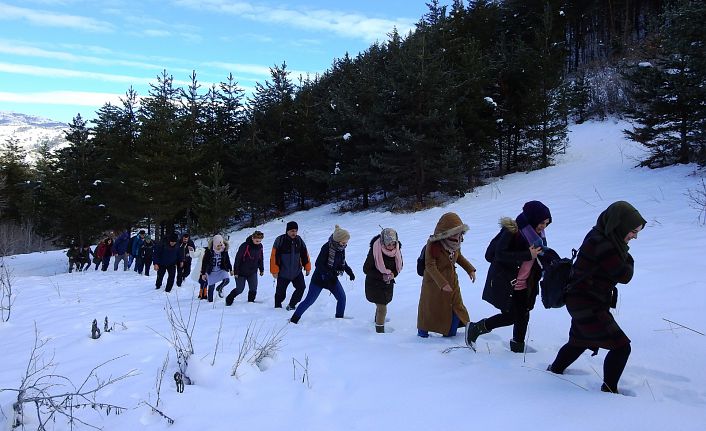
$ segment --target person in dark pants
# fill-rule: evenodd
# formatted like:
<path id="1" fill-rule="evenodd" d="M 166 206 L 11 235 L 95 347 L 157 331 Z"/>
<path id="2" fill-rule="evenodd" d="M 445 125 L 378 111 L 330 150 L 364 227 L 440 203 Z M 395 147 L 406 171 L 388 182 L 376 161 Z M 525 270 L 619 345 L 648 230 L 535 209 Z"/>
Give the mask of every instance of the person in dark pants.
<path id="1" fill-rule="evenodd" d="M 104 240 L 102 251 L 100 255 L 101 261 L 101 271 L 107 271 L 113 251 L 113 239 L 109 237 Z"/>
<path id="2" fill-rule="evenodd" d="M 128 260 L 129 253 L 128 244 L 130 240 L 130 235 L 128 230 L 126 230 L 118 236 L 115 240 L 113 247 L 113 255 L 115 256 L 114 265 L 114 271 L 117 271 L 120 261 L 124 262 L 123 263 L 123 270 L 127 272 L 128 266 Z"/>
<path id="3" fill-rule="evenodd" d="M 270 258 L 270 273 L 277 279 L 274 308 L 281 308 L 286 295 L 286 289 L 290 282 L 291 282 L 295 289 L 290 299 L 287 310 L 294 310 L 303 296 L 306 286 L 302 269 L 306 270 L 306 276 L 309 276 L 311 269 L 311 263 L 306 246 L 302 238 L 298 236 L 298 223 L 291 221 L 286 224 L 286 234 L 281 235 L 276 238 L 273 245 Z"/>
<path id="4" fill-rule="evenodd" d="M 244 291 L 246 281 L 249 289 L 248 296 L 248 302 L 254 302 L 257 294 L 258 278 L 258 270 L 261 277 L 264 273 L 263 252 L 262 240 L 264 239 L 264 235 L 261 231 L 256 231 L 251 235 L 240 246 L 236 254 L 233 266 L 233 272 L 235 277 L 236 287 L 226 296 L 226 306 L 230 306 L 238 295 Z"/>
<path id="5" fill-rule="evenodd" d="M 78 260 L 79 264 L 79 271 L 85 271 L 90 267 L 92 258 L 94 254 L 89 245 L 84 244 L 80 247 L 79 252 L 79 256 Z"/>
<path id="6" fill-rule="evenodd" d="M 545 229 L 552 221 L 550 209 L 540 201 L 530 201 L 524 204 L 522 211 L 515 220 L 505 217 L 500 220 L 501 232 L 495 241 L 494 239 L 486 252 L 486 259 L 491 262 L 483 292 L 482 298 L 497 308 L 501 312 L 493 316 L 467 325 L 465 342 L 468 346 L 472 346 L 479 336 L 500 327 L 513 325 L 513 334 L 510 344 L 511 351 L 517 353 L 525 353 L 525 339 L 531 311 L 535 303 L 541 276 L 541 266 L 536 262 L 546 244 Z"/>
<path id="7" fill-rule="evenodd" d="M 173 286 L 176 273 L 177 265 L 180 263 L 177 243 L 178 237 L 176 233 L 171 233 L 166 242 L 164 242 L 157 247 L 154 253 L 154 268 L 157 272 L 156 289 L 160 289 L 165 273 L 168 273 L 167 283 L 165 288 L 165 292 L 170 292 Z"/>
<path id="8" fill-rule="evenodd" d="M 153 257 L 154 246 L 155 246 L 154 242 L 150 236 L 146 236 L 143 243 L 140 248 L 138 257 L 136 260 L 136 265 L 138 274 L 142 274 L 144 269 L 144 275 L 149 277 L 149 270 L 152 265 Z"/>
<path id="9" fill-rule="evenodd" d="M 344 272 L 348 275 L 351 281 L 355 280 L 355 276 L 345 259 L 345 249 L 350 238 L 350 233 L 336 225 L 333 233 L 322 247 L 315 264 L 315 269 L 306 298 L 298 305 L 290 319 L 291 323 L 297 324 L 304 313 L 316 300 L 323 289 L 328 289 L 337 301 L 335 318 L 344 318 L 346 299 L 345 291 L 337 277 Z"/>
<path id="10" fill-rule="evenodd" d="M 132 264 L 134 259 L 135 264 L 134 271 L 140 273 L 143 265 L 141 260 L 140 251 L 145 239 L 146 233 L 144 230 L 140 230 L 135 237 L 131 238 L 128 250 L 130 254 L 130 257 L 128 263 L 128 268 Z"/>
<path id="11" fill-rule="evenodd" d="M 600 214 L 596 224 L 586 236 L 580 248 L 574 267 L 574 279 L 579 280 L 566 294 L 566 307 L 571 317 L 569 340 L 559 351 L 553 363 L 548 367 L 548 371 L 561 375 L 585 350 L 590 349 L 596 354 L 600 348 L 608 349 L 603 368 L 604 375 L 601 391 L 619 394 L 618 382 L 623 372 L 631 351 L 630 340 L 619 326 L 610 312 L 610 308 L 615 308 L 617 304 L 617 283 L 626 284 L 632 279 L 634 271 L 634 261 L 629 252 L 628 242 L 637 238 L 640 231 L 644 228 L 646 221 L 634 207 L 625 201 L 619 201 L 612 204 Z"/>
<path id="12" fill-rule="evenodd" d="M 68 272 L 71 273 L 76 266 L 76 270 L 80 272 L 83 264 L 79 262 L 80 254 L 80 248 L 76 244 L 72 243 L 66 253 L 66 255 L 68 258 Z"/>
<path id="13" fill-rule="evenodd" d="M 184 280 L 186 280 L 191 272 L 192 259 L 189 253 L 194 251 L 196 246 L 190 238 L 189 233 L 184 233 L 179 243 L 179 252 L 182 263 L 178 266 L 176 282 L 177 286 L 181 286 Z"/>
<path id="14" fill-rule="evenodd" d="M 401 247 L 396 230 L 390 228 L 384 228 L 380 234 L 372 238 L 368 255 L 364 263 L 363 270 L 366 275 L 365 284 L 365 291 L 366 299 L 370 302 L 376 304 L 375 321 L 375 328 L 377 333 L 384 333 L 387 310 L 387 304 L 392 301 L 395 278 L 400 272 L 403 266 Z"/>

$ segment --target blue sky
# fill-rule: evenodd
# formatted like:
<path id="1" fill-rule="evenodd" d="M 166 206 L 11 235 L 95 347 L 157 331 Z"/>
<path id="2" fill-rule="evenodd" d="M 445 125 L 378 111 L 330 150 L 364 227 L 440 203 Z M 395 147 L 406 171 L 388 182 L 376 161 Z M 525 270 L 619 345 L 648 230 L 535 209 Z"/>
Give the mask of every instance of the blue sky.
<path id="1" fill-rule="evenodd" d="M 321 72 L 329 68 L 334 58 L 363 51 L 376 40 L 385 41 L 394 25 L 404 35 L 426 11 L 425 0 L 360 0 L 341 2 L 315 0 L 259 1 L 213 0 L 0 0 L 0 109 L 37 115 L 68 122 L 79 112 L 85 118 L 93 118 L 96 110 L 109 100 L 116 103 L 129 87 L 133 86 L 139 95 L 146 95 L 149 83 L 164 69 L 173 76 L 177 85 L 185 85 L 193 69 L 204 88 L 221 81 L 231 72 L 246 92 L 269 77 L 269 67 L 286 61 L 293 78 L 300 74 Z"/>

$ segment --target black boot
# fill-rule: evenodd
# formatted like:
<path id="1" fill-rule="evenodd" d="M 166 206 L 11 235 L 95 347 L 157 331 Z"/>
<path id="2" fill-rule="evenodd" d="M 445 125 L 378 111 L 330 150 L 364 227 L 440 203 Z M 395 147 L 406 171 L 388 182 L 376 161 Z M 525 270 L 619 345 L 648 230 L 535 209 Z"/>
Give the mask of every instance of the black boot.
<path id="1" fill-rule="evenodd" d="M 377 324 L 375 325 L 376 333 L 384 333 L 384 325 L 380 325 Z"/>
<path id="2" fill-rule="evenodd" d="M 255 302 L 256 294 L 256 292 L 250 291 L 248 293 L 248 302 Z"/>
<path id="3" fill-rule="evenodd" d="M 296 324 L 299 322 L 300 318 L 300 316 L 298 316 L 295 314 L 290 318 L 290 322 Z"/>
<path id="4" fill-rule="evenodd" d="M 525 343 L 522 341 L 516 341 L 512 338 L 510 341 L 510 348 L 512 352 L 517 353 L 524 353 L 525 349 Z"/>
<path id="5" fill-rule="evenodd" d="M 491 332 L 485 327 L 486 319 L 482 319 L 475 323 L 471 322 L 467 325 L 465 335 L 465 341 L 467 346 L 471 347 L 476 341 L 479 336 L 486 333 Z"/>

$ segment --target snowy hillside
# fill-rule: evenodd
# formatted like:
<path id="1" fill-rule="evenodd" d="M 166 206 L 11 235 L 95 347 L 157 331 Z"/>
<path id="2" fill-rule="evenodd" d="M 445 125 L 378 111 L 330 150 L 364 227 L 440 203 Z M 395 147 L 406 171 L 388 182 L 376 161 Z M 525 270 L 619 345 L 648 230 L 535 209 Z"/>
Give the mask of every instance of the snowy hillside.
<path id="1" fill-rule="evenodd" d="M 4 143 L 9 139 L 13 138 L 18 140 L 20 146 L 26 150 L 28 154 L 28 159 L 31 161 L 36 159 L 36 152 L 39 145 L 45 142 L 49 143 L 50 149 L 65 143 L 64 132 L 67 128 L 66 124 L 35 116 L 12 112 L 4 111 L 0 111 L 0 142 Z"/>
<path id="2" fill-rule="evenodd" d="M 248 304 L 242 294 L 230 308 L 219 297 L 213 304 L 196 300 L 197 284 L 190 280 L 169 294 L 154 289 L 155 275 L 144 277 L 129 271 L 108 272 L 66 273 L 66 258 L 60 251 L 10 257 L 16 296 L 9 323 L 0 323 L 0 388 L 19 388 L 34 342 L 35 326 L 47 343 L 42 352 L 56 366 L 46 373 L 68 377 L 77 386 L 95 366 L 116 358 L 96 371 L 101 379 L 133 374 L 101 390 L 95 401 L 124 407 L 120 416 L 78 409 L 80 419 L 106 430 L 155 429 L 186 430 L 433 430 L 456 429 L 507 430 L 702 430 L 706 424 L 706 336 L 665 321 L 664 318 L 706 334 L 706 282 L 703 276 L 706 229 L 698 225 L 698 212 L 690 208 L 685 193 L 700 182 L 693 165 L 656 170 L 633 169 L 639 150 L 621 135 L 627 123 L 601 122 L 571 127 L 569 150 L 557 166 L 536 172 L 508 175 L 447 206 L 413 214 L 367 213 L 338 214 L 332 204 L 264 224 L 266 258 L 275 236 L 284 233 L 286 221 L 295 219 L 314 259 L 336 223 L 352 233 L 346 256 L 357 277 L 340 279 L 347 293 L 346 319 L 334 319 L 335 299 L 325 291 L 296 325 L 286 323 L 292 312 L 273 308 L 274 281 L 268 273 L 259 279 L 258 303 Z M 599 392 L 605 350 L 593 358 L 587 352 L 560 377 L 544 371 L 567 339 L 570 319 L 565 309 L 545 310 L 538 304 L 530 319 L 528 343 L 536 352 L 524 355 L 509 352 L 510 328 L 501 328 L 479 338 L 477 354 L 464 346 L 463 330 L 455 337 L 416 337 L 416 319 L 421 279 L 415 272 L 416 257 L 442 213 L 456 211 L 471 228 L 461 248 L 479 271 L 475 285 L 461 270 L 459 275 L 464 301 L 474 321 L 495 314 L 494 308 L 480 299 L 488 265 L 483 258 L 484 248 L 497 231 L 500 216 L 517 216 L 526 200 L 541 199 L 552 210 L 553 222 L 546 230 L 549 245 L 564 255 L 579 245 L 601 211 L 615 200 L 629 200 L 649 222 L 630 247 L 637 266 L 632 283 L 620 287 L 620 301 L 614 315 L 632 341 L 632 354 L 619 385 L 625 396 Z M 393 333 L 376 334 L 373 323 L 374 305 L 365 301 L 363 265 L 371 239 L 384 226 L 398 229 L 406 261 L 387 311 Z M 178 393 L 172 378 L 177 366 L 164 306 L 180 306 L 186 320 L 191 304 L 195 307 L 194 353 L 187 368 L 195 384 Z M 230 376 L 248 327 L 260 342 L 282 328 L 284 336 L 274 355 L 256 366 L 245 362 Z M 10 429 L 16 392 L 0 392 L 0 429 Z M 117 326 L 97 340 L 90 339 L 90 322 L 107 318 Z M 231 248 L 236 248 L 253 230 L 230 233 Z M 25 405 L 27 430 L 39 426 L 31 405 Z M 68 430 L 65 418 L 58 416 L 48 429 Z M 158 377 L 166 357 L 168 362 L 157 400 Z M 171 425 L 144 403 L 154 406 L 175 421 Z M 60 393 L 70 389 L 56 386 L 49 392 Z"/>

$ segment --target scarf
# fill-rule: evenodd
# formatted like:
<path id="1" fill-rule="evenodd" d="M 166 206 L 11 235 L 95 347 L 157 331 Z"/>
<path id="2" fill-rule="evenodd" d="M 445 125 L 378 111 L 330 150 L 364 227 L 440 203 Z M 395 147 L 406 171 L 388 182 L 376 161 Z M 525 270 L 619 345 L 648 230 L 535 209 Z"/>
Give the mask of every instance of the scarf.
<path id="1" fill-rule="evenodd" d="M 375 262 L 375 266 L 378 271 L 383 274 L 392 274 L 392 271 L 386 268 L 383 257 L 383 254 L 389 257 L 394 257 L 397 275 L 401 272 L 403 264 L 402 257 L 399 247 L 399 241 L 394 250 L 391 251 L 382 246 L 382 239 L 380 236 L 373 244 L 373 257 Z"/>
<path id="2" fill-rule="evenodd" d="M 345 267 L 345 246 L 339 245 L 341 244 L 333 240 L 332 234 L 329 239 L 329 250 L 327 262 L 327 266 L 330 268 L 335 269 L 335 258 L 337 253 L 340 252 L 343 256 L 341 263 L 341 267 Z"/>
<path id="3" fill-rule="evenodd" d="M 450 238 L 445 238 L 439 241 L 447 252 L 449 252 L 449 260 L 453 260 L 456 253 L 460 250 L 461 244 L 463 240 L 463 236 L 461 235 L 458 241 L 451 240 Z"/>
<path id="4" fill-rule="evenodd" d="M 610 240 L 618 251 L 623 262 L 626 261 L 629 249 L 629 245 L 625 242 L 625 238 L 630 231 L 641 226 L 644 228 L 646 222 L 639 212 L 630 204 L 624 201 L 617 201 L 611 205 L 599 215 L 596 226 L 593 228 L 601 233 Z"/>

